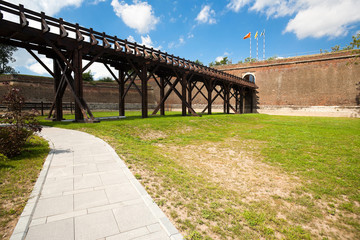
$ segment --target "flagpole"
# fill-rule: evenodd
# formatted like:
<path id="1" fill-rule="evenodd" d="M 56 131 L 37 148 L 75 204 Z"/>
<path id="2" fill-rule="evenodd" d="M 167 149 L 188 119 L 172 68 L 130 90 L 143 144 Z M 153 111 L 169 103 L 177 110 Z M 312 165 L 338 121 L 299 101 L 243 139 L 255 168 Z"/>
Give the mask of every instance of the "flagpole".
<path id="1" fill-rule="evenodd" d="M 263 42 L 263 60 L 265 60 L 265 30 L 264 28 Z"/>
<path id="2" fill-rule="evenodd" d="M 257 42 L 256 51 L 256 57 L 258 61 L 258 37 L 256 38 Z"/>
<path id="3" fill-rule="evenodd" d="M 250 37 L 250 62 L 251 60 L 251 35 Z"/>

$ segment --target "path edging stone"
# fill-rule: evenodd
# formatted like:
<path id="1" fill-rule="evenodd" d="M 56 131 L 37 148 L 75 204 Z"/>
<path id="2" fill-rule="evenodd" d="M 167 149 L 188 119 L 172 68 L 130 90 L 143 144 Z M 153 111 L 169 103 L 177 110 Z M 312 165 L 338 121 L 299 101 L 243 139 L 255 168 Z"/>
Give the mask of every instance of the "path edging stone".
<path id="1" fill-rule="evenodd" d="M 24 240 L 29 229 L 29 226 L 33 216 L 36 207 L 39 200 L 42 189 L 50 166 L 55 152 L 54 144 L 50 140 L 45 138 L 48 141 L 50 149 L 48 156 L 45 160 L 42 168 L 33 189 L 20 217 L 12 234 L 10 240 Z M 41 134 L 39 134 L 42 138 Z"/>

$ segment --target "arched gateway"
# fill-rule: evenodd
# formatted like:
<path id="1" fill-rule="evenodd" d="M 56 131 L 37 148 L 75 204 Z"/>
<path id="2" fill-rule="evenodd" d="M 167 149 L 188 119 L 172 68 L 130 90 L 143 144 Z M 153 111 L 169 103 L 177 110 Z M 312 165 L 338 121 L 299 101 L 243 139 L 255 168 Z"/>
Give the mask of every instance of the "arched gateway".
<path id="1" fill-rule="evenodd" d="M 85 28 L 77 24 L 66 22 L 61 18 L 57 19 L 25 8 L 21 5 L 16 5 L 0 0 L 0 43 L 24 48 L 54 77 L 55 93 L 54 101 L 48 117 L 58 121 L 63 119 L 62 100 L 66 88 L 69 88 L 75 100 L 75 121 L 94 122 L 94 117 L 83 96 L 83 85 L 82 74 L 95 62 L 103 63 L 119 85 L 119 116 L 125 116 L 125 97 L 131 86 L 135 86 L 142 99 L 142 117 L 148 117 L 147 84 L 149 79 L 153 77 L 160 89 L 160 102 L 152 114 L 156 114 L 160 109 L 160 114 L 164 114 L 164 103 L 173 91 L 182 101 L 182 115 L 186 115 L 187 110 L 193 115 L 198 115 L 191 106 L 194 99 L 200 93 L 207 100 L 207 106 L 202 112 L 207 111 L 211 114 L 212 104 L 219 95 L 224 101 L 224 112 L 230 113 L 230 109 L 236 113 L 243 113 L 242 100 L 246 93 L 254 94 L 256 87 L 254 82 L 211 68 L 197 64 L 191 61 L 131 42 L 90 29 Z M 49 69 L 34 53 L 35 51 L 53 60 L 53 70 Z M 113 67 L 119 71 L 116 75 L 109 66 Z M 231 98 L 235 98 L 235 108 L 232 104 Z M 83 66 L 83 61 L 88 59 L 89 63 Z M 207 95 L 201 91 L 205 87 Z M 192 96 L 193 90 L 197 90 L 196 94 Z M 179 83 L 180 91 L 176 88 Z M 140 78 L 140 85 L 136 80 Z M 128 86 L 125 90 L 125 82 Z M 164 87 L 168 87 L 166 93 Z"/>

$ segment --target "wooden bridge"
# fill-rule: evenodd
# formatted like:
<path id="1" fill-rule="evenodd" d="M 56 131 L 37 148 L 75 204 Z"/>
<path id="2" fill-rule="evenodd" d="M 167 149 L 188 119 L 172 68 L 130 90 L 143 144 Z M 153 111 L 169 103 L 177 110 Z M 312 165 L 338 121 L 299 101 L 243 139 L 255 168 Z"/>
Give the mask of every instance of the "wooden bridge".
<path id="1" fill-rule="evenodd" d="M 59 121 L 63 119 L 62 99 L 66 88 L 69 88 L 75 100 L 75 120 L 90 122 L 95 119 L 83 96 L 83 83 L 82 74 L 95 62 L 102 63 L 117 82 L 119 87 L 119 116 L 125 116 L 125 97 L 131 86 L 135 87 L 141 96 L 142 102 L 142 117 L 148 117 L 148 104 L 147 95 L 149 79 L 153 78 L 159 87 L 160 91 L 160 102 L 153 112 L 154 115 L 160 110 L 161 115 L 165 114 L 164 103 L 173 91 L 182 101 L 182 115 L 189 113 L 196 116 L 198 115 L 192 107 L 192 101 L 198 96 L 202 95 L 207 101 L 207 107 L 201 112 L 211 114 L 213 101 L 220 96 L 224 101 L 224 113 L 230 113 L 230 109 L 236 113 L 244 113 L 244 97 L 249 96 L 252 112 L 254 95 L 257 87 L 254 83 L 239 77 L 211 68 L 193 62 L 161 51 L 121 39 L 116 36 L 110 36 L 105 33 L 82 27 L 78 23 L 74 24 L 48 16 L 43 12 L 39 13 L 25 8 L 21 5 L 16 5 L 0 0 L 0 43 L 14 46 L 26 49 L 46 70 L 54 78 L 55 94 L 49 115 L 50 119 Z M 34 52 L 53 59 L 53 69 L 49 69 Z M 110 66 L 118 71 L 117 75 L 111 70 Z M 87 64 L 83 67 L 83 60 L 89 60 Z M 206 87 L 206 94 L 201 90 Z M 235 107 L 230 103 L 235 102 Z"/>

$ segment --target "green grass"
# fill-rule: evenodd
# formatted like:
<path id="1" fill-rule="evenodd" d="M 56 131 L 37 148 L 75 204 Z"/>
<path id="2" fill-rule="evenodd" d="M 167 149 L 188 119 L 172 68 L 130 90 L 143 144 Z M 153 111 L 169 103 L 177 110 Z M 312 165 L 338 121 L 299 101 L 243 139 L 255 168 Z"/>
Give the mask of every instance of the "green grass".
<path id="1" fill-rule="evenodd" d="M 164 117 L 157 116 L 141 119 L 138 113 L 130 113 L 125 120 L 105 121 L 95 124 L 60 123 L 43 121 L 45 125 L 82 130 L 88 132 L 106 140 L 113 146 L 156 201 L 188 239 L 232 239 L 283 238 L 287 239 L 338 238 L 343 234 L 352 238 L 360 238 L 359 216 L 360 212 L 360 119 L 343 118 L 297 117 L 273 116 L 256 114 L 236 115 L 217 114 L 200 117 L 183 117 L 176 113 L 169 113 Z M 215 146 L 220 162 L 228 156 L 222 150 L 235 150 L 235 156 L 244 152 L 258 162 L 267 164 L 292 179 L 294 186 L 290 193 L 280 196 L 271 192 L 268 198 L 247 200 L 246 193 L 228 187 L 220 181 L 215 181 L 216 171 L 210 171 L 206 161 L 198 161 L 206 152 L 209 146 Z M 315 224 L 321 221 L 335 231 L 327 231 Z M 117 113 L 96 113 L 96 117 L 114 115 Z M 234 166 L 234 172 L 242 168 Z M 227 181 L 226 175 L 222 180 Z"/>
<path id="2" fill-rule="evenodd" d="M 14 228 L 17 222 L 18 217 L 20 216 L 36 181 L 39 173 L 42 168 L 43 163 L 49 151 L 48 142 L 36 136 L 31 138 L 20 155 L 11 159 L 5 160 L 1 158 L 0 163 L 0 239 L 9 239 Z"/>

